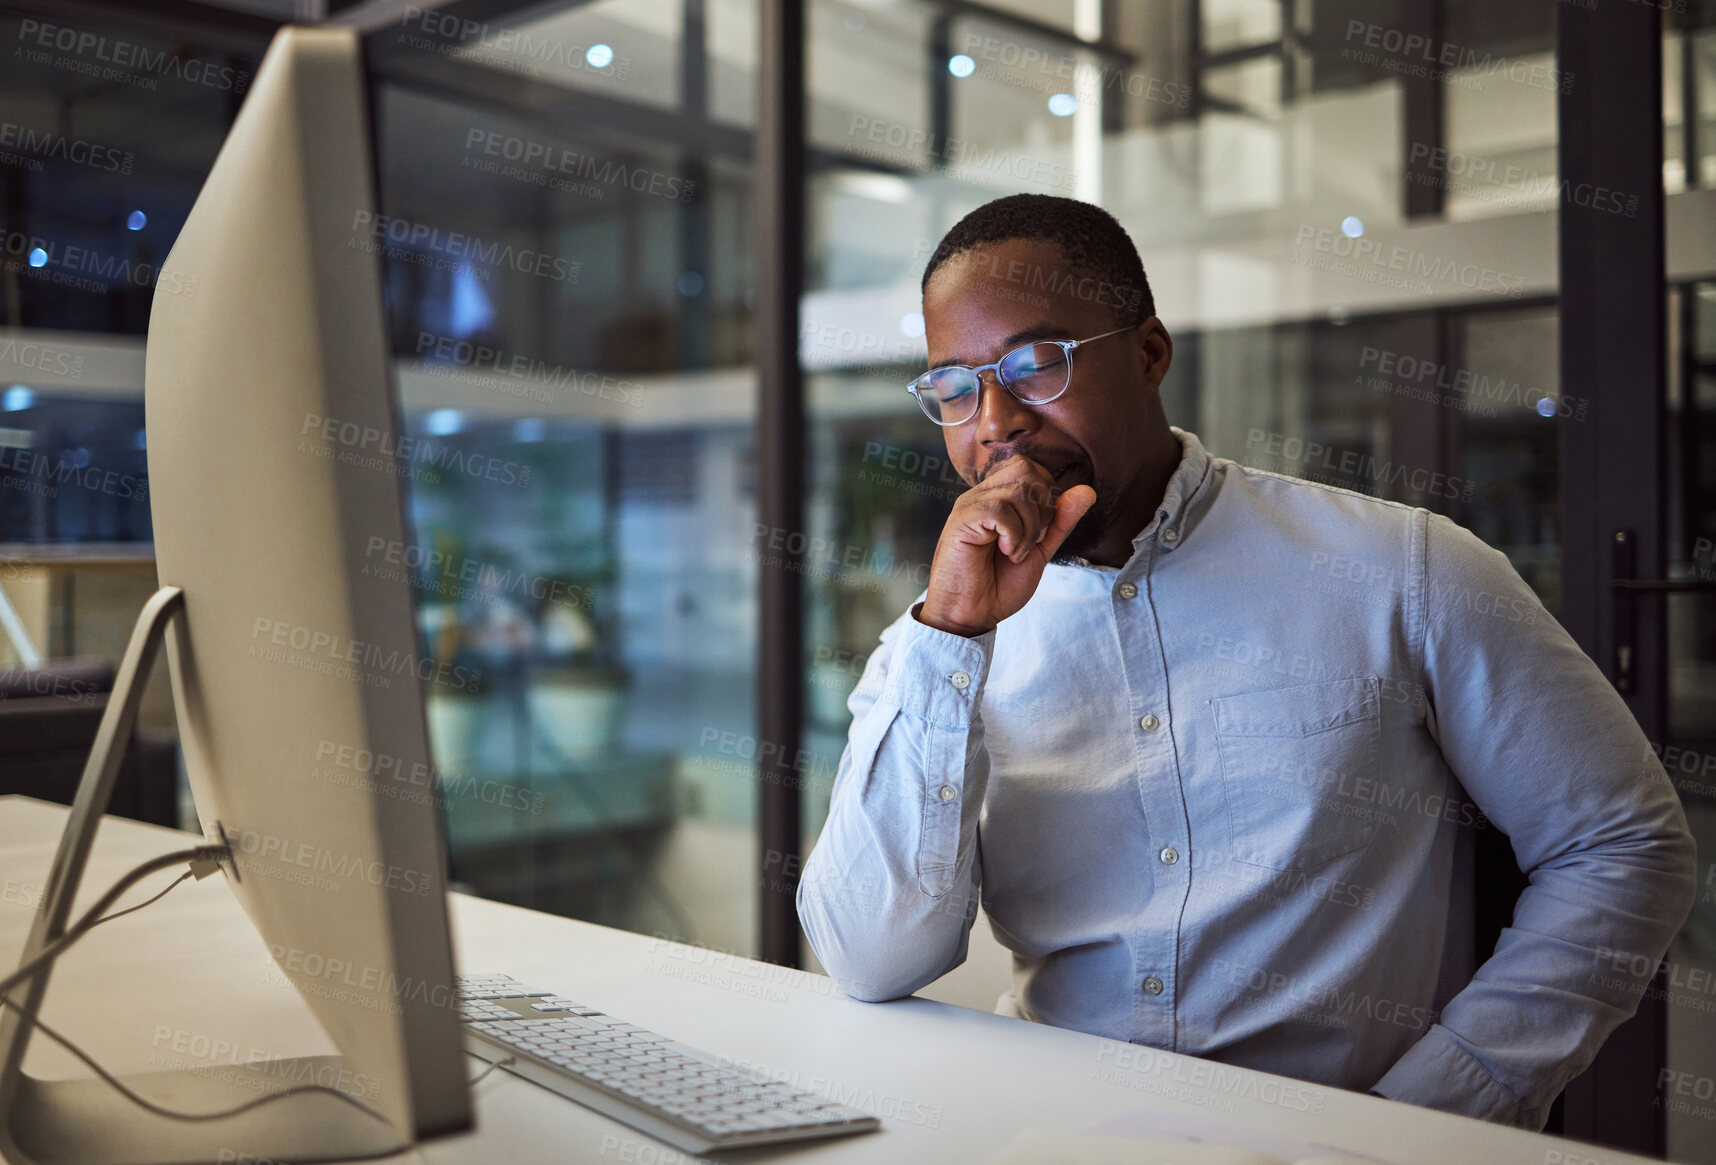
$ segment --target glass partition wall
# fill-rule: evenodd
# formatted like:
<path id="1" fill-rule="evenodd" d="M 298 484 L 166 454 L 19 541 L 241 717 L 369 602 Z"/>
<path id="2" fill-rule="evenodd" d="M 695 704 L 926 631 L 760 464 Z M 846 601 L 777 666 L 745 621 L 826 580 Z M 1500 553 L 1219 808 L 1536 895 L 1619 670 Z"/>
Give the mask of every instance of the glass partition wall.
<path id="1" fill-rule="evenodd" d="M 429 712 L 437 763 L 467 794 L 448 803 L 454 880 L 490 897 L 745 953 L 755 943 L 754 637 L 755 395 L 752 375 L 750 141 L 728 126 L 751 79 L 744 53 L 721 54 L 695 0 L 605 0 L 465 23 L 422 12 L 371 32 L 366 42 L 375 88 L 383 232 L 387 238 L 422 239 L 385 250 L 390 321 L 407 432 L 462 452 L 488 473 L 444 473 L 409 483 L 413 545 L 376 552 L 419 582 L 421 628 L 432 652 L 482 671 L 482 690 L 430 697 Z"/>
<path id="2" fill-rule="evenodd" d="M 0 6 L 0 284 L 0 675 L 35 661 L 120 657 L 140 608 L 155 588 L 146 439 L 142 402 L 142 340 L 155 294 L 194 296 L 200 289 L 159 272 L 249 85 L 266 39 L 237 27 L 209 33 L 148 27 L 91 28 L 50 10 L 15 10 Z M 140 733 L 172 744 L 176 725 L 165 668 L 149 677 L 138 721 Z"/>
<path id="3" fill-rule="evenodd" d="M 757 287 L 756 142 L 763 0 L 571 0 L 408 6 L 368 26 L 380 211 L 352 231 L 381 254 L 404 426 L 453 465 L 409 477 L 410 541 L 372 547 L 366 568 L 413 577 L 425 650 L 483 673 L 476 690 L 430 698 L 432 742 L 444 780 L 455 879 L 484 895 L 745 954 L 759 952 L 761 885 L 794 877 L 796 855 L 760 858 L 759 812 L 785 743 L 758 740 L 759 577 L 766 564 L 795 559 L 803 601 L 802 731 L 787 763 L 802 797 L 802 854 L 818 836 L 849 720 L 846 702 L 882 629 L 916 598 L 960 478 L 903 387 L 925 361 L 918 279 L 937 240 L 967 210 L 1021 190 L 1086 198 L 1114 212 L 1138 245 L 1177 355 L 1163 394 L 1170 422 L 1195 431 L 1214 454 L 1447 513 L 1506 554 L 1554 613 L 1562 614 L 1567 523 L 1560 494 L 1593 402 L 1562 392 L 1558 236 L 1564 225 L 1636 214 L 1641 190 L 1566 188 L 1558 171 L 1558 102 L 1578 79 L 1557 62 L 1557 19 L 1579 5 L 1333 0 L 806 0 L 803 284 L 796 331 L 805 402 L 803 529 L 771 534 L 759 521 Z M 115 553 L 148 562 L 147 441 L 140 426 L 142 338 L 163 257 L 240 102 L 272 24 L 152 39 L 118 6 L 110 33 L 153 53 L 149 72 L 106 81 L 30 38 L 72 23 L 0 0 L 0 128 L 3 229 L 0 359 L 0 580 L 51 655 L 112 637 L 76 634 L 78 619 L 126 620 L 21 580 L 44 553 Z M 1708 4 L 1663 12 L 1663 187 L 1670 197 L 1670 578 L 1716 582 L 1707 527 L 1710 264 L 1687 234 L 1716 175 L 1716 86 Z M 1662 747 L 1701 840 L 1715 841 L 1705 705 L 1705 595 L 1669 598 L 1670 726 Z M 987 1009 L 1008 985 L 1008 959 L 979 917 L 968 963 L 925 993 Z M 1694 1083 L 1714 1077 L 1691 993 L 1669 1009 L 1670 1068 Z M 1660 1088 L 1675 1157 L 1710 1161 L 1710 1111 Z M 1669 978 L 1716 966 L 1716 914 L 1706 892 L 1668 962 Z"/>

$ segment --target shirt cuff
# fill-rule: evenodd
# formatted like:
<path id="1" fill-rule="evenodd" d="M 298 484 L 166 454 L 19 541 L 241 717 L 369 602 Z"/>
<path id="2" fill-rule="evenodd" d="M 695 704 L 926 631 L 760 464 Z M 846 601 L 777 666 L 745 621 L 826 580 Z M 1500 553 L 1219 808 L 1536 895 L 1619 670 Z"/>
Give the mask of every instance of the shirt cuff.
<path id="1" fill-rule="evenodd" d="M 1490 1074 L 1447 1028 L 1434 1024 L 1372 1087 L 1371 1091 L 1388 1099 L 1540 1132 L 1545 1121 L 1523 1111 L 1518 1100 Z"/>
<path id="2" fill-rule="evenodd" d="M 961 728 L 969 724 L 985 683 L 996 634 L 994 630 L 977 637 L 965 637 L 928 626 L 917 619 L 920 603 L 914 605 L 904 623 L 882 696 L 902 711 L 944 727 Z"/>

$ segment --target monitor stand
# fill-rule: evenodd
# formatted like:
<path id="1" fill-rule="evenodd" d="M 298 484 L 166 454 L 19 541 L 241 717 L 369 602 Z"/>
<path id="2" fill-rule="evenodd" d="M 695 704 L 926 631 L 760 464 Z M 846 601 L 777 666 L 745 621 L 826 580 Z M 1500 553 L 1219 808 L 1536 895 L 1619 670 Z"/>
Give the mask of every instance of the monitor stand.
<path id="1" fill-rule="evenodd" d="M 48 1081 L 26 1075 L 21 1067 L 33 1027 L 16 1008 L 0 1008 L 0 1157 L 14 1165 L 184 1165 L 260 1159 L 310 1161 L 382 1156 L 408 1148 L 411 1142 L 401 1132 L 328 1093 L 304 1093 L 266 1104 L 229 1118 L 192 1122 L 151 1114 L 96 1077 Z M 148 672 L 170 627 L 185 618 L 183 590 L 164 586 L 145 603 L 123 658 L 50 873 L 48 887 L 20 959 L 26 963 L 66 930 L 90 849 L 132 733 Z M 128 1088 L 166 1108 L 191 1113 L 224 1110 L 298 1083 L 337 1078 L 350 1067 L 343 1057 L 330 1055 L 221 1066 L 220 1079 L 202 1070 L 163 1071 L 121 1077 Z M 52 966 L 51 960 L 9 993 L 33 1013 L 41 1008 Z"/>

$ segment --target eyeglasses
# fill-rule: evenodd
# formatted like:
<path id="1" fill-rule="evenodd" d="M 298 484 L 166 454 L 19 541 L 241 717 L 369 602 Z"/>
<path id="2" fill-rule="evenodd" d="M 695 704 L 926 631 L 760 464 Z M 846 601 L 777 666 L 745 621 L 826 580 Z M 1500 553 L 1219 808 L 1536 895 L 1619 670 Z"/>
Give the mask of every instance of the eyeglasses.
<path id="1" fill-rule="evenodd" d="M 998 383 L 1024 404 L 1041 405 L 1057 400 L 1069 388 L 1072 353 L 1078 347 L 1106 337 L 1135 330 L 1134 324 L 1082 340 L 1048 340 L 1025 344 L 1010 351 L 994 362 L 976 367 L 954 364 L 930 369 L 906 387 L 929 418 L 938 425 L 945 427 L 961 424 L 975 416 L 979 407 L 982 373 L 994 369 Z"/>

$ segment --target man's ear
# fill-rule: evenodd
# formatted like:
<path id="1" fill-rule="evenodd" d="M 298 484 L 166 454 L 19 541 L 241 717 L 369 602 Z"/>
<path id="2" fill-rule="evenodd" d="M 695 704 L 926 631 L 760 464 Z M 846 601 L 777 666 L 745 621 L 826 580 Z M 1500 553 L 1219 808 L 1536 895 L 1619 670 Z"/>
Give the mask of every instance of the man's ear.
<path id="1" fill-rule="evenodd" d="M 1150 316 L 1140 323 L 1141 335 L 1139 342 L 1147 361 L 1146 375 L 1155 387 L 1159 387 L 1171 365 L 1173 353 L 1173 340 L 1157 316 Z"/>

